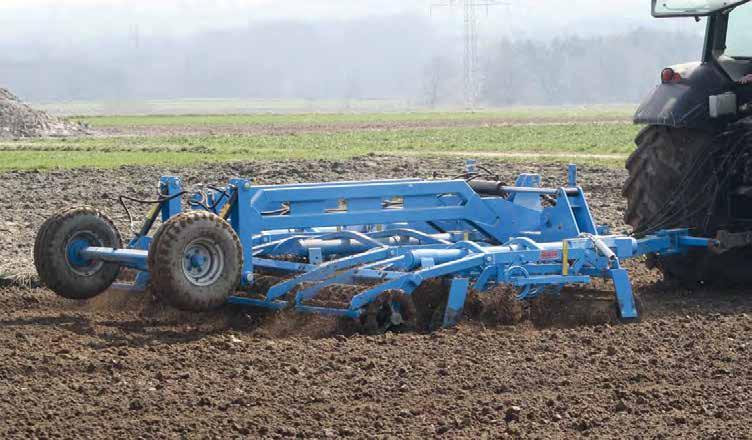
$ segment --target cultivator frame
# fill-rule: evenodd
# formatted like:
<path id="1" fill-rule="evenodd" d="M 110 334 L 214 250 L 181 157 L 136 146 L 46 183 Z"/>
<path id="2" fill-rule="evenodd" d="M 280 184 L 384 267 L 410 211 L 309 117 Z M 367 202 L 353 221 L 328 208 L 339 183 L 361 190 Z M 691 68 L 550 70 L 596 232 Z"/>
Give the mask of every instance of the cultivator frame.
<path id="1" fill-rule="evenodd" d="M 461 315 L 470 288 L 482 293 L 498 285 L 517 287 L 520 301 L 567 285 L 588 284 L 594 278 L 612 279 L 620 317 L 633 320 L 638 317 L 628 273 L 621 265 L 621 260 L 648 254 L 679 254 L 692 247 L 717 247 L 716 240 L 691 237 L 686 229 L 666 230 L 641 239 L 609 234 L 607 228 L 595 224 L 582 188 L 577 185 L 577 166 L 569 165 L 565 187 L 542 188 L 540 175 L 522 173 L 512 187 L 496 181 L 481 181 L 474 161 L 467 161 L 465 178 L 442 180 L 413 179 L 274 185 L 253 185 L 249 179 L 232 179 L 225 187 L 193 192 L 189 198 L 190 211 L 209 211 L 229 223 L 240 244 L 242 259 L 238 292 L 252 287 L 256 271 L 273 272 L 288 277 L 256 297 L 227 291 L 226 303 L 280 310 L 285 309 L 358 319 L 370 305 L 395 292 L 408 297 L 428 279 L 446 279 L 450 284 L 443 325 L 452 326 Z M 179 178 L 169 176 L 160 178 L 159 197 L 140 230 L 124 248 L 104 247 L 82 239 L 65 245 L 68 265 L 91 267 L 96 262 L 134 269 L 139 273 L 131 288 L 143 290 L 149 285 L 151 264 L 161 256 L 150 256 L 150 230 L 160 216 L 164 222 L 184 216 L 182 198 L 186 193 Z M 183 261 L 174 261 L 189 281 L 193 273 L 204 273 L 207 264 L 216 266 L 220 253 L 207 251 L 185 251 Z M 332 285 L 364 286 L 345 306 L 333 307 L 311 304 L 323 290 Z M 399 324 L 400 304 L 392 304 L 390 309 L 394 323 Z M 196 295 L 202 295 L 207 287 L 196 284 Z"/>

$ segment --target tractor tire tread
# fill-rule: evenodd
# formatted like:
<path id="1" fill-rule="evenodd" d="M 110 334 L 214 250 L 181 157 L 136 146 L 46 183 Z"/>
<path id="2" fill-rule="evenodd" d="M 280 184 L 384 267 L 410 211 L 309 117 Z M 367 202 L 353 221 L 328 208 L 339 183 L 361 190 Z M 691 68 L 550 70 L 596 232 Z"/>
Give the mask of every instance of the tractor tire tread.
<path id="1" fill-rule="evenodd" d="M 638 231 L 643 230 L 665 208 L 667 200 L 683 180 L 688 168 L 705 150 L 713 141 L 713 133 L 685 128 L 677 128 L 658 126 L 649 126 L 642 129 L 635 139 L 638 148 L 631 154 L 626 163 L 629 176 L 622 189 L 622 194 L 627 200 L 627 209 L 624 216 L 624 221 Z M 699 283 L 743 283 L 752 282 L 752 271 L 748 270 L 740 257 L 733 252 L 720 255 L 710 255 L 704 250 L 694 250 L 685 255 L 671 256 L 648 256 L 648 266 L 660 269 L 668 279 L 692 285 Z M 661 225 L 662 229 L 682 227 L 691 229 L 700 225 L 702 220 L 695 218 L 688 218 L 680 223 Z M 700 184 L 692 182 L 684 182 L 688 185 Z"/>

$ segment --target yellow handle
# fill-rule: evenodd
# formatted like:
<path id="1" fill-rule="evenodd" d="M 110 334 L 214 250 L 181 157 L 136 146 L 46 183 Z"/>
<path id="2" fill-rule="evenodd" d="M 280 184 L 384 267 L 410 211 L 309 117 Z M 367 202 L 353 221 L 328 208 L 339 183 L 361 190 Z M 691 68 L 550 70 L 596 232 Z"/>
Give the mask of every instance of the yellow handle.
<path id="1" fill-rule="evenodd" d="M 567 276 L 569 273 L 569 257 L 568 259 L 569 252 L 569 248 L 568 241 L 564 240 L 562 244 L 562 275 Z"/>
<path id="2" fill-rule="evenodd" d="M 227 202 L 223 207 L 219 215 L 221 218 L 226 219 L 232 207 L 232 204 L 229 202 Z"/>
<path id="3" fill-rule="evenodd" d="M 149 219 L 155 218 L 155 217 L 157 213 L 161 208 L 161 204 L 158 203 L 153 206 L 153 207 L 148 213 L 146 218 Z"/>

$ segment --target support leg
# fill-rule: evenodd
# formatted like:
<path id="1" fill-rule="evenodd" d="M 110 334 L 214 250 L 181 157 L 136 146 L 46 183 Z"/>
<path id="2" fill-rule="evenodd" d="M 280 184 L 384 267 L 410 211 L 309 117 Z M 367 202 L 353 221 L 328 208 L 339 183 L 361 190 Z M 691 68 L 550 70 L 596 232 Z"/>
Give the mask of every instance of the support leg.
<path id="1" fill-rule="evenodd" d="M 622 319 L 638 319 L 638 314 L 636 308 L 635 300 L 633 295 L 631 283 L 629 279 L 628 272 L 624 269 L 618 268 L 620 269 L 610 269 L 609 274 L 614 283 L 620 315 Z"/>
<path id="2" fill-rule="evenodd" d="M 443 323 L 443 327 L 450 327 L 456 325 L 462 314 L 468 291 L 469 285 L 469 279 L 465 278 L 454 278 L 451 283 L 449 295 Z"/>

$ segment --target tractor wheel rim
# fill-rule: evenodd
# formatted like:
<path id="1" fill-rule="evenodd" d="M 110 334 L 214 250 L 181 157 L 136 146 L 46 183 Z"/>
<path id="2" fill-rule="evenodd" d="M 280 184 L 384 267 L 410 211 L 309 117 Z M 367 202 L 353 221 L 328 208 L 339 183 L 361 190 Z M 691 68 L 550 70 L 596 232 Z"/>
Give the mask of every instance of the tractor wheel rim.
<path id="1" fill-rule="evenodd" d="M 224 256 L 219 245 L 213 241 L 205 238 L 199 238 L 189 243 L 185 248 L 183 254 L 182 269 L 186 278 L 191 284 L 201 287 L 209 286 L 216 282 L 222 275 L 224 268 Z"/>
<path id="2" fill-rule="evenodd" d="M 82 258 L 80 254 L 82 250 L 88 247 L 100 247 L 104 246 L 102 240 L 97 235 L 90 231 L 78 231 L 67 240 L 65 248 L 65 254 L 66 262 L 71 271 L 78 275 L 87 277 L 95 274 L 104 266 L 104 261 L 94 260 L 89 260 Z"/>

